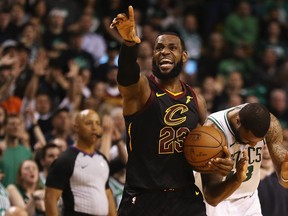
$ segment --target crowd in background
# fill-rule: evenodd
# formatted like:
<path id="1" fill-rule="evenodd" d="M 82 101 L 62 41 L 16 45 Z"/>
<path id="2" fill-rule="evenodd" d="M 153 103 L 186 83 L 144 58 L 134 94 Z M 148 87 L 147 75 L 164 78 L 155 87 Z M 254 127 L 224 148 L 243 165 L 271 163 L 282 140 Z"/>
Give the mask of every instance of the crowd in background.
<path id="1" fill-rule="evenodd" d="M 258 0 L 240 1 L 218 0 L 150 0 L 144 1 L 128 0 L 0 0 L 0 160 L 1 182 L 0 193 L 10 201 L 1 207 L 2 200 L 0 197 L 0 216 L 7 206 L 18 206 L 27 210 L 30 215 L 45 215 L 45 209 L 43 203 L 45 180 L 50 165 L 57 156 L 74 143 L 73 118 L 77 111 L 90 108 L 97 111 L 102 118 L 104 129 L 112 128 L 112 140 L 106 143 L 107 147 L 104 153 L 110 162 L 111 185 L 117 204 L 120 200 L 125 176 L 125 165 L 127 158 L 125 150 L 125 126 L 122 114 L 122 99 L 117 87 L 117 59 L 122 39 L 115 29 L 109 29 L 111 21 L 117 14 L 127 10 L 128 5 L 133 5 L 137 24 L 137 32 L 142 41 L 139 48 L 138 62 L 142 73 L 151 75 L 152 64 L 151 60 L 153 43 L 160 32 L 167 31 L 177 32 L 184 40 L 189 56 L 182 73 L 182 79 L 202 93 L 206 100 L 208 111 L 212 112 L 248 102 L 259 102 L 267 106 L 271 112 L 279 119 L 283 128 L 284 142 L 288 143 L 288 107 L 287 103 L 288 85 L 288 2 L 284 0 Z M 273 168 L 269 167 L 263 173 L 263 179 L 273 174 Z"/>

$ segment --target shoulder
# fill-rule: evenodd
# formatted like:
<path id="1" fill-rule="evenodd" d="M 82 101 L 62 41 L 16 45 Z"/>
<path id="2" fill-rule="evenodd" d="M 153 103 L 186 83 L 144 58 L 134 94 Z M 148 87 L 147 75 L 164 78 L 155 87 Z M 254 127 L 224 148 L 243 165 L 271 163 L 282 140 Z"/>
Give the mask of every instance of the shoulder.
<path id="1" fill-rule="evenodd" d="M 198 107 L 198 109 L 200 120 L 199 124 L 203 125 L 207 117 L 207 107 L 206 102 L 202 94 L 198 91 L 194 91 L 196 99 L 197 99 Z"/>
<path id="2" fill-rule="evenodd" d="M 280 123 L 276 117 L 272 114 L 270 113 L 271 120 L 270 122 L 270 126 L 268 131 L 265 137 L 267 143 L 269 143 L 277 141 L 282 142 L 283 138 L 282 132 L 282 128 Z"/>
<path id="3" fill-rule="evenodd" d="M 61 154 L 55 161 L 54 159 L 53 165 L 59 166 L 66 165 L 73 163 L 73 160 L 74 162 L 76 158 L 79 153 L 79 152 L 72 148 L 69 148 Z"/>
<path id="4" fill-rule="evenodd" d="M 9 184 L 6 188 L 6 189 L 10 196 L 14 195 L 15 193 L 19 194 L 19 192 L 18 187 L 14 184 Z"/>

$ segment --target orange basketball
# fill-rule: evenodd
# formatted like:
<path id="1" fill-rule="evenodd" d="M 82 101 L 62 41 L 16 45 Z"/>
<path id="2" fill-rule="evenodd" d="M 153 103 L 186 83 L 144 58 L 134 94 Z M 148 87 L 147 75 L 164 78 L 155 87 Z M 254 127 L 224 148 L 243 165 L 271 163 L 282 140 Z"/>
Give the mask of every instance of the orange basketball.
<path id="1" fill-rule="evenodd" d="M 188 134 L 184 142 L 184 153 L 185 157 L 189 164 L 193 167 L 195 171 L 202 172 L 206 171 L 208 167 L 207 166 L 208 161 L 213 158 L 223 157 L 224 155 L 223 148 L 226 144 L 226 139 L 223 133 L 213 127 L 209 126 L 203 126 L 194 129 Z"/>

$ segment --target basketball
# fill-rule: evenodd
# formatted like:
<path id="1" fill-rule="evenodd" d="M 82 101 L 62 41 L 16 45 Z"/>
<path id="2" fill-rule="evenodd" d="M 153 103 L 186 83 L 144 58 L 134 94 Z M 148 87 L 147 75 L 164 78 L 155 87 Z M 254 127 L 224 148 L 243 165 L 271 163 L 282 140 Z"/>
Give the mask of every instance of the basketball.
<path id="1" fill-rule="evenodd" d="M 193 167 L 195 171 L 204 172 L 208 169 L 207 164 L 210 159 L 214 158 L 223 157 L 224 155 L 223 148 L 226 144 L 226 139 L 223 133 L 222 133 L 213 127 L 209 126 L 203 126 L 194 129 L 188 134 L 184 142 L 184 153 L 185 157 L 189 164 Z"/>

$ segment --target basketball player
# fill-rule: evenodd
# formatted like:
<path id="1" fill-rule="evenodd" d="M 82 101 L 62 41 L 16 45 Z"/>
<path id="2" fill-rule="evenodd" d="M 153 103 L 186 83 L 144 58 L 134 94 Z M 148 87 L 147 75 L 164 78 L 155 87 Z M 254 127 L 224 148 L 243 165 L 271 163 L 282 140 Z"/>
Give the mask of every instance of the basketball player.
<path id="1" fill-rule="evenodd" d="M 228 148 L 234 161 L 234 167 L 231 173 L 225 177 L 214 174 L 202 174 L 202 181 L 204 197 L 207 203 L 207 216 L 240 216 L 249 215 L 258 216 L 262 215 L 257 189 L 260 179 L 260 168 L 262 157 L 262 151 L 265 145 L 267 145 L 277 173 L 280 184 L 288 189 L 288 162 L 287 151 L 282 144 L 283 138 L 282 133 L 282 129 L 277 119 L 269 112 L 265 106 L 256 103 L 242 105 L 214 113 L 210 115 L 204 125 L 211 125 L 224 133 L 227 139 Z"/>
<path id="2" fill-rule="evenodd" d="M 112 21 L 111 28 L 116 27 L 123 40 L 119 56 L 119 68 L 117 80 L 119 85 L 119 89 L 123 97 L 123 109 L 128 137 L 127 142 L 128 158 L 125 188 L 118 212 L 119 216 L 180 216 L 195 215 L 199 216 L 206 215 L 205 205 L 201 193 L 194 183 L 193 171 L 185 159 L 183 153 L 183 141 L 187 133 L 192 129 L 204 123 L 206 116 L 206 105 L 202 97 L 194 92 L 188 85 L 180 81 L 179 77 L 183 66 L 188 57 L 183 41 L 180 37 L 172 33 L 164 33 L 157 37 L 153 53 L 153 75 L 149 77 L 140 74 L 139 66 L 136 62 L 139 39 L 136 33 L 135 26 L 133 7 L 129 5 L 129 18 L 124 14 L 120 14 Z M 222 161 L 217 165 L 224 169 L 231 170 L 233 164 L 232 159 L 228 157 L 227 161 Z"/>
<path id="3" fill-rule="evenodd" d="M 111 191 L 108 185 L 109 169 L 108 163 L 104 156 L 97 151 L 99 143 L 102 133 L 102 129 L 99 116 L 94 110 L 84 110 L 77 114 L 74 127 L 77 135 L 77 141 L 75 145 L 64 152 L 54 161 L 49 171 L 46 182 L 45 197 L 46 216 L 58 216 L 57 202 L 61 195 L 63 202 L 63 216 L 103 215 L 116 216 L 116 205 Z"/>

